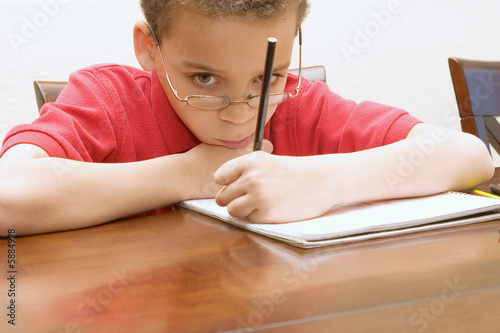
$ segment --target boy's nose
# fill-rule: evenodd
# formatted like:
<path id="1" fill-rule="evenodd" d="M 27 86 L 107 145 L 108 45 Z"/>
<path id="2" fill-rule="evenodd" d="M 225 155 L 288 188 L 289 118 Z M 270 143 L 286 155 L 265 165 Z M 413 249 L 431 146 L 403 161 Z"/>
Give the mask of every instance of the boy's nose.
<path id="1" fill-rule="evenodd" d="M 224 121 L 229 122 L 236 124 L 243 124 L 250 120 L 254 117 L 257 112 L 257 108 L 252 107 L 245 103 L 239 104 L 232 104 L 227 107 L 223 109 L 219 110 L 219 118 Z"/>

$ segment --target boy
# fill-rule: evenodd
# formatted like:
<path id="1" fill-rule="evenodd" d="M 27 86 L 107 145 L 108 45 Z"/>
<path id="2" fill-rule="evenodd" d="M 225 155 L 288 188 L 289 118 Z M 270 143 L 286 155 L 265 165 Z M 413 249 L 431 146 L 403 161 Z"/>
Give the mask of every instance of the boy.
<path id="1" fill-rule="evenodd" d="M 55 103 L 44 106 L 40 118 L 32 124 L 15 127 L 7 136 L 2 147 L 0 162 L 0 233 L 5 236 L 9 228 L 16 228 L 18 235 L 81 228 L 148 211 L 161 212 L 180 200 L 213 197 L 234 216 L 245 217 L 256 223 L 277 223 L 319 216 L 334 205 L 349 202 L 426 195 L 448 190 L 463 190 L 488 180 L 494 173 L 491 158 L 480 140 L 470 135 L 424 124 L 402 110 L 367 102 L 357 105 L 334 94 L 322 83 L 312 83 L 287 74 L 295 38 L 308 7 L 307 0 L 278 0 L 274 1 L 142 0 L 141 4 L 148 23 L 139 22 L 134 25 L 134 44 L 136 55 L 143 70 L 117 65 L 100 65 L 87 68 L 71 75 L 68 85 Z M 268 109 L 264 151 L 251 153 L 262 74 L 268 36 L 278 39 L 271 93 L 276 94 Z"/>

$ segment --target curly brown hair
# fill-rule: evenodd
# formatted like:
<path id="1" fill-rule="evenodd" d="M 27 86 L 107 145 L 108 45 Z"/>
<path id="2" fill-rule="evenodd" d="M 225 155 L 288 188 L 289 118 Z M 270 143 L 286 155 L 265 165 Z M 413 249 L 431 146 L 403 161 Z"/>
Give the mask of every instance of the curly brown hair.
<path id="1" fill-rule="evenodd" d="M 141 0 L 140 4 L 145 17 L 148 23 L 155 33 L 156 37 L 159 38 L 168 31 L 170 19 L 177 9 L 184 7 L 198 12 L 209 17 L 239 16 L 246 17 L 251 17 L 260 20 L 267 20 L 281 17 L 290 9 L 296 11 L 297 17 L 297 30 L 307 15 L 309 8 L 309 0 Z"/>

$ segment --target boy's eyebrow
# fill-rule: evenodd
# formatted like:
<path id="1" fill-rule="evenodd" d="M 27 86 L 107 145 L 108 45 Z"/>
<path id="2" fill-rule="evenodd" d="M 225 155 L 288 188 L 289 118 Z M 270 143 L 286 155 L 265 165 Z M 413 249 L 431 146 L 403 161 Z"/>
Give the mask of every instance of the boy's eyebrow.
<path id="1" fill-rule="evenodd" d="M 209 66 L 195 62 L 187 60 L 183 60 L 185 61 L 182 61 L 182 65 L 188 67 L 208 72 L 215 72 L 223 74 L 227 73 L 224 71 L 218 70 Z M 289 68 L 290 64 L 288 61 L 287 63 L 277 66 L 274 67 L 273 71 L 278 72 Z"/>
<path id="2" fill-rule="evenodd" d="M 277 66 L 274 67 L 273 71 L 278 72 L 289 68 L 290 64 L 290 62 L 287 62 L 287 63 Z"/>
<path id="3" fill-rule="evenodd" d="M 194 62 L 188 60 L 184 60 L 183 62 L 182 60 L 182 65 L 188 67 L 195 69 L 201 70 L 209 72 L 217 72 L 224 73 L 224 71 L 217 70 L 208 66 L 207 65 Z"/>

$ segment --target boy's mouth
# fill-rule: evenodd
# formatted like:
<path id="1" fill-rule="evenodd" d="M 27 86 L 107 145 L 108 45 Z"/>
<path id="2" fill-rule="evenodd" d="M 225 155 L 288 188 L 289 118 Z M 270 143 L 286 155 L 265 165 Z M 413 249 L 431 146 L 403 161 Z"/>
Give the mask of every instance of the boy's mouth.
<path id="1" fill-rule="evenodd" d="M 218 141 L 222 143 L 222 145 L 223 145 L 228 148 L 235 149 L 246 147 L 254 138 L 254 134 L 251 134 L 251 135 L 241 140 L 237 141 L 230 141 L 218 139 Z"/>

